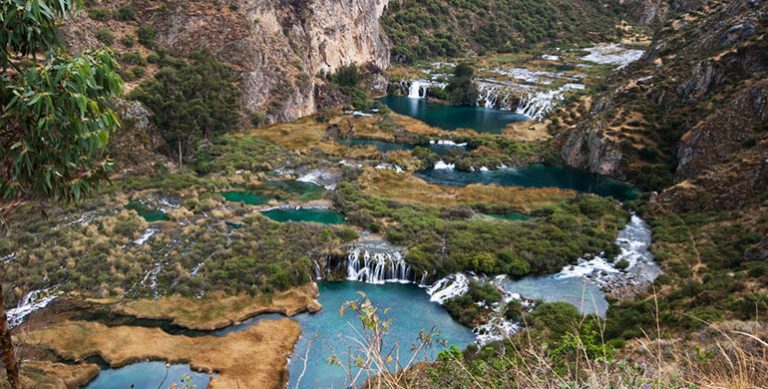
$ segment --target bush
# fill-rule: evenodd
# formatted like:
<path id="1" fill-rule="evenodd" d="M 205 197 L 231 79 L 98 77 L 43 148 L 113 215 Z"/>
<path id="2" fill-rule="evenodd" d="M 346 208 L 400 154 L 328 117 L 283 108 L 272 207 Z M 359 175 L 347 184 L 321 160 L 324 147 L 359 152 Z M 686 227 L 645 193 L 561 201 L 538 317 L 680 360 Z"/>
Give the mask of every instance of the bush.
<path id="1" fill-rule="evenodd" d="M 251 124 L 255 127 L 260 127 L 265 122 L 266 118 L 264 114 L 262 113 L 256 112 L 252 112 L 250 116 Z"/>
<path id="2" fill-rule="evenodd" d="M 148 48 L 154 48 L 155 44 L 155 34 L 154 30 L 150 27 L 146 26 L 141 26 L 138 31 L 138 42 Z"/>
<path id="3" fill-rule="evenodd" d="M 475 106 L 477 103 L 479 92 L 473 78 L 474 70 L 471 66 L 463 62 L 455 67 L 453 76 L 449 81 L 445 89 L 447 95 L 450 102 L 455 105 Z"/>
<path id="4" fill-rule="evenodd" d="M 146 73 L 146 68 L 142 66 L 135 66 L 131 71 L 131 78 L 134 79 L 138 79 L 143 77 Z"/>
<path id="5" fill-rule="evenodd" d="M 544 303 L 538 304 L 534 310 L 525 316 L 525 321 L 534 327 L 548 330 L 551 338 L 557 339 L 568 333 L 572 333 L 582 316 L 573 305 L 562 302 L 555 302 L 553 303 Z"/>
<path id="6" fill-rule="evenodd" d="M 100 21 L 105 21 L 109 20 L 111 16 L 111 12 L 108 9 L 104 8 L 90 8 L 88 11 L 89 18 Z"/>
<path id="7" fill-rule="evenodd" d="M 618 269 L 620 270 L 624 270 L 628 268 L 630 264 L 628 260 L 624 259 L 619 260 L 614 266 Z"/>
<path id="8" fill-rule="evenodd" d="M 355 109 L 363 111 L 371 109 L 373 102 L 368 96 L 364 89 L 359 86 L 362 79 L 362 75 L 356 65 L 352 64 L 340 68 L 332 75 L 329 78 L 336 88 L 346 96 L 349 104 Z"/>
<path id="9" fill-rule="evenodd" d="M 128 35 L 124 36 L 120 39 L 121 44 L 129 48 L 133 47 L 134 43 L 134 39 L 130 36 L 126 36 Z"/>
<path id="10" fill-rule="evenodd" d="M 200 138 L 206 138 L 235 129 L 240 120 L 239 105 L 240 92 L 235 75 L 228 66 L 215 60 L 208 52 L 198 52 L 192 54 L 187 61 L 170 61 L 159 69 L 152 79 L 145 81 L 131 94 L 131 98 L 139 100 L 153 112 L 152 120 L 164 138 L 171 146 L 168 150 L 169 154 L 174 154 L 183 160 L 183 149 L 194 150 Z"/>
<path id="11" fill-rule="evenodd" d="M 106 45 L 109 45 L 113 43 L 114 37 L 112 33 L 108 30 L 104 29 L 99 29 L 95 34 L 96 38 L 102 43 Z"/>
<path id="12" fill-rule="evenodd" d="M 129 4 L 119 8 L 114 14 L 114 19 L 121 21 L 131 21 L 135 20 L 135 10 L 133 4 Z"/>

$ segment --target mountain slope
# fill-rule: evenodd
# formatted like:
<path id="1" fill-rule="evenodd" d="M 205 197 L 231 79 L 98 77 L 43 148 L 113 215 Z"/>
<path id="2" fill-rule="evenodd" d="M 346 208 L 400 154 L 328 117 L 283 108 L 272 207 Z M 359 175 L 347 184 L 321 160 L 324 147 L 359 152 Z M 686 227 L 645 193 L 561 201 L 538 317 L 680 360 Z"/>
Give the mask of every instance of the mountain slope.
<path id="1" fill-rule="evenodd" d="M 394 62 L 407 63 L 427 58 L 444 56 L 451 57 L 482 53 L 487 51 L 510 52 L 522 47 L 538 44 L 556 44 L 560 45 L 577 42 L 600 42 L 613 40 L 621 32 L 617 27 L 621 19 L 623 9 L 621 5 L 613 1 L 570 0 L 566 1 L 540 0 L 504 0 L 496 1 L 466 0 L 454 0 L 442 1 L 431 0 L 427 1 L 406 1 L 392 2 L 385 13 L 382 23 L 393 46 L 392 54 Z"/>
<path id="2" fill-rule="evenodd" d="M 389 44 L 380 31 L 379 19 L 388 0 L 358 0 L 342 2 L 327 0 L 309 2 L 291 1 L 272 2 L 228 0 L 219 2 L 189 2 L 174 0 L 158 2 L 143 0 L 107 0 L 87 3 L 86 12 L 66 25 L 64 31 L 68 44 L 79 49 L 105 44 L 122 53 L 136 53 L 145 59 L 154 52 L 165 50 L 176 56 L 183 56 L 200 49 L 208 49 L 217 59 L 230 65 L 241 75 L 244 111 L 262 115 L 269 121 L 287 121 L 314 113 L 316 108 L 315 88 L 325 82 L 317 75 L 351 64 L 373 64 L 375 68 L 383 69 L 389 65 Z M 154 67 L 150 64 L 146 73 L 151 76 Z"/>
<path id="3" fill-rule="evenodd" d="M 659 190 L 670 187 L 661 194 L 660 201 L 672 203 L 679 209 L 700 209 L 735 208 L 760 201 L 765 194 L 761 183 L 768 181 L 768 163 L 765 159 L 768 142 L 768 82 L 768 46 L 766 31 L 768 4 L 762 2 L 755 6 L 746 1 L 709 1 L 695 10 L 684 12 L 666 22 L 656 35 L 650 49 L 641 60 L 613 77 L 609 90 L 580 108 L 588 115 L 565 131 L 561 137 L 563 158 L 570 165 L 637 182 L 645 188 Z"/>

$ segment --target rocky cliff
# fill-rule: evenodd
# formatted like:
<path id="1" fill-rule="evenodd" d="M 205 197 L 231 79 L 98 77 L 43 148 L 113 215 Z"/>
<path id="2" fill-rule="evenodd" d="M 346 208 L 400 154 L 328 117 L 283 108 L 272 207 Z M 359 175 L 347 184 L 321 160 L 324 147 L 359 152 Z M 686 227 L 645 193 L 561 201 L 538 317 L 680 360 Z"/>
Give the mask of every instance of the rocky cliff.
<path id="1" fill-rule="evenodd" d="M 231 65 L 242 76 L 243 104 L 245 111 L 262 114 L 270 122 L 291 120 L 316 112 L 316 88 L 324 83 L 319 75 L 349 64 L 366 64 L 375 69 L 385 69 L 389 64 L 389 45 L 380 28 L 379 20 L 389 0 L 282 0 L 272 1 L 250 0 L 199 1 L 191 2 L 176 0 L 160 1 L 139 0 L 127 1 L 101 1 L 88 7 L 86 13 L 70 22 L 64 29 L 70 44 L 76 47 L 86 47 L 100 44 L 94 37 L 105 29 L 115 35 L 111 46 L 120 52 L 135 50 L 135 46 L 126 44 L 126 37 L 136 40 L 139 29 L 152 30 L 159 48 L 177 55 L 183 55 L 197 49 L 206 48 L 218 59 Z M 103 13 L 115 14 L 128 6 L 136 13 L 133 18 L 98 17 Z"/>
<path id="2" fill-rule="evenodd" d="M 580 108 L 586 114 L 560 136 L 561 155 L 568 164 L 624 179 L 630 179 L 650 189 L 665 189 L 658 199 L 680 208 L 714 209 L 739 207 L 760 200 L 768 174 L 768 52 L 766 37 L 768 21 L 768 2 L 738 1 L 669 2 L 681 9 L 688 9 L 668 18 L 642 59 L 614 76 L 609 90 L 596 97 L 593 104 Z"/>

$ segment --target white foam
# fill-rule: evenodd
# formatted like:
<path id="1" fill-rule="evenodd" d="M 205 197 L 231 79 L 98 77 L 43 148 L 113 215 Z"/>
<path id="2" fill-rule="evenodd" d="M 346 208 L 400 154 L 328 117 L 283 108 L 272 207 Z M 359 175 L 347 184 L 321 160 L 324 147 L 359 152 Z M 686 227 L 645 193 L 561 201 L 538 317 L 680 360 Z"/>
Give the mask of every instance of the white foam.
<path id="1" fill-rule="evenodd" d="M 620 247 L 620 253 L 611 261 L 601 256 L 596 256 L 590 259 L 580 258 L 577 264 L 564 267 L 561 272 L 554 276 L 558 278 L 586 277 L 591 279 L 600 286 L 604 286 L 610 283 L 632 283 L 652 281 L 661 273 L 650 250 L 652 242 L 652 232 L 645 222 L 636 215 L 632 215 L 631 219 L 619 233 L 615 242 Z M 626 260 L 628 266 L 622 271 L 615 267 L 618 263 Z"/>
<path id="2" fill-rule="evenodd" d="M 455 168 L 455 164 L 450 164 L 445 162 L 441 160 L 440 160 L 435 163 L 435 164 L 433 168 L 435 170 L 454 170 Z"/>
<path id="3" fill-rule="evenodd" d="M 396 172 L 397 173 L 404 173 L 405 171 L 399 166 L 394 164 L 386 163 L 381 163 L 377 165 L 376 164 L 375 169 L 380 170 L 391 170 Z"/>
<path id="4" fill-rule="evenodd" d="M 315 169 L 298 178 L 297 181 L 315 184 L 324 188 L 327 190 L 333 190 L 336 188 L 336 184 L 339 178 L 339 176 L 327 170 L 319 169 Z"/>
<path id="5" fill-rule="evenodd" d="M 12 328 L 22 323 L 26 317 L 32 313 L 45 307 L 57 297 L 59 293 L 52 293 L 50 289 L 41 289 L 29 293 L 21 300 L 16 308 L 7 309 L 8 326 Z"/>
<path id="6" fill-rule="evenodd" d="M 442 304 L 449 299 L 461 296 L 467 293 L 469 289 L 469 278 L 462 273 L 458 273 L 442 278 L 427 288 L 427 292 L 430 296 L 430 300 L 437 303 Z"/>
<path id="7" fill-rule="evenodd" d="M 137 245 L 142 245 L 148 241 L 153 235 L 159 231 L 159 229 L 155 227 L 151 227 L 146 230 L 145 231 L 139 239 L 133 241 Z"/>
<path id="8" fill-rule="evenodd" d="M 465 147 L 469 144 L 465 143 L 457 143 L 451 140 L 440 140 L 434 141 L 436 140 L 431 140 L 428 142 L 432 145 L 438 145 L 450 147 Z"/>

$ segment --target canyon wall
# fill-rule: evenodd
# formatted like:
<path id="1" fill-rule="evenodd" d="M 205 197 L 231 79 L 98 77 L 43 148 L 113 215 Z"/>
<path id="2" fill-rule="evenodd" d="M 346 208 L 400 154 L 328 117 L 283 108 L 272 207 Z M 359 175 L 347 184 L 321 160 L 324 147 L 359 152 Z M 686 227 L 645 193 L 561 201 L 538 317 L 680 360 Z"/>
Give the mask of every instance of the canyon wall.
<path id="1" fill-rule="evenodd" d="M 115 10 L 128 5 L 135 9 L 135 20 L 121 21 L 115 20 L 99 21 L 84 14 L 70 21 L 64 28 L 68 43 L 76 49 L 97 46 L 98 42 L 94 37 L 97 31 L 105 28 L 115 33 L 117 42 L 113 46 L 118 52 L 135 50 L 135 47 L 122 47 L 121 38 L 125 36 L 137 36 L 139 28 L 150 28 L 155 32 L 157 45 L 175 55 L 184 55 L 199 49 L 207 49 L 219 60 L 229 64 L 241 75 L 244 111 L 263 115 L 268 122 L 287 121 L 311 114 L 318 110 L 315 92 L 323 83 L 322 74 L 350 64 L 366 65 L 368 69 L 384 69 L 388 67 L 390 54 L 388 41 L 381 30 L 379 20 L 389 0 L 235 0 L 190 2 L 177 0 L 158 2 L 146 0 L 108 0 L 96 4 L 106 9 Z"/>

